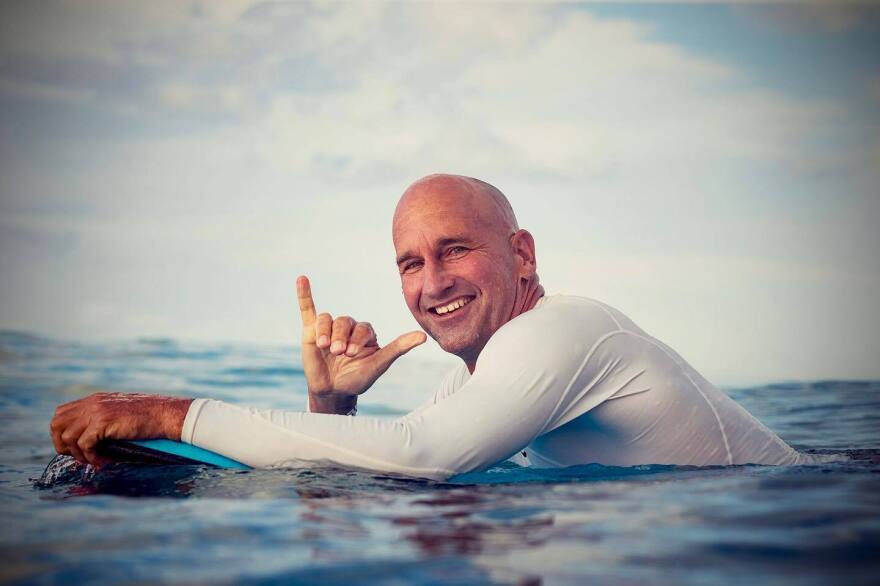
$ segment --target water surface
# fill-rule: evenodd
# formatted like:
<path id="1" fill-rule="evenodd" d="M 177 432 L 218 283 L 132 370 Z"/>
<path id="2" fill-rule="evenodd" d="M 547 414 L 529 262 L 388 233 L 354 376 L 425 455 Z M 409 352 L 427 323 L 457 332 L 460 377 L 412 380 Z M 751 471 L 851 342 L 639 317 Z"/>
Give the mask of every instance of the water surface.
<path id="1" fill-rule="evenodd" d="M 506 464 L 439 483 L 339 470 L 275 470 L 227 471 L 195 466 L 148 468 L 114 465 L 86 478 L 76 471 L 44 488 L 34 485 L 53 454 L 47 426 L 55 406 L 102 388 L 214 397 L 249 405 L 301 409 L 305 400 L 305 385 L 296 349 L 234 344 L 193 344 L 161 339 L 99 344 L 58 341 L 8 331 L 0 334 L 0 506 L 4 521 L 0 534 L 0 580 L 11 583 L 348 583 L 741 584 L 876 584 L 880 561 L 880 381 L 818 381 L 729 390 L 729 394 L 800 450 L 850 454 L 848 461 L 815 467 L 606 467 L 594 465 L 557 470 L 525 469 Z M 409 360 L 363 397 L 361 413 L 392 417 L 427 398 L 441 373 L 436 365 Z"/>

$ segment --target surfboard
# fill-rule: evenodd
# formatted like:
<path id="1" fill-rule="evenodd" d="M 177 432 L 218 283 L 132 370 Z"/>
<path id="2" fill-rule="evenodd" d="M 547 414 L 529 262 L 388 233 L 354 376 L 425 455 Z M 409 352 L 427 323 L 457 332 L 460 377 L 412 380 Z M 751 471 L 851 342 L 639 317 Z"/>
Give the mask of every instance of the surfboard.
<path id="1" fill-rule="evenodd" d="M 202 464 L 225 469 L 250 469 L 249 466 L 216 453 L 185 443 L 169 440 L 160 439 L 158 440 L 145 440 L 129 441 L 113 440 L 102 443 L 100 449 L 101 455 L 121 463 L 163 465 L 195 465 Z"/>

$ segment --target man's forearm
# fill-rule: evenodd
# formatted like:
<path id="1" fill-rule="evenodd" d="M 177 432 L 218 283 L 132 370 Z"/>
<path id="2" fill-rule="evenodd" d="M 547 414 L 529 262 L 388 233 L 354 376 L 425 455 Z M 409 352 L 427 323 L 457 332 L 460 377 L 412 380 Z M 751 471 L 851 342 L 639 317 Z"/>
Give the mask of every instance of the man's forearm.
<path id="1" fill-rule="evenodd" d="M 308 393 L 309 412 L 316 413 L 347 415 L 351 414 L 357 408 L 357 395 L 349 395 L 327 394 L 320 395 L 312 393 Z"/>

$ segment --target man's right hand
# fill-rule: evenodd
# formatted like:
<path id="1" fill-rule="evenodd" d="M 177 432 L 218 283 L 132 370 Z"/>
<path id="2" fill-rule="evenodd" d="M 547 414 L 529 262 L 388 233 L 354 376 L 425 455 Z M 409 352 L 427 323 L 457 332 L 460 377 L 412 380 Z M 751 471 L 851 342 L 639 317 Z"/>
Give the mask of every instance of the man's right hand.
<path id="1" fill-rule="evenodd" d="M 311 411 L 341 413 L 349 411 L 356 403 L 356 397 L 367 390 L 388 368 L 395 360 L 410 350 L 426 341 L 426 334 L 417 330 L 400 336 L 385 346 L 380 347 L 371 325 L 345 316 L 334 319 L 326 312 L 317 315 L 308 278 L 300 275 L 297 280 L 297 292 L 302 322 L 302 359 L 308 387 Z"/>
<path id="2" fill-rule="evenodd" d="M 99 465 L 109 462 L 97 454 L 98 444 L 102 441 L 110 439 L 163 439 L 180 440 L 183 424 L 192 399 L 152 395 L 121 393 L 95 393 L 85 398 L 61 405 L 56 410 L 50 425 L 52 439 L 57 453 L 70 455 L 80 462 Z"/>

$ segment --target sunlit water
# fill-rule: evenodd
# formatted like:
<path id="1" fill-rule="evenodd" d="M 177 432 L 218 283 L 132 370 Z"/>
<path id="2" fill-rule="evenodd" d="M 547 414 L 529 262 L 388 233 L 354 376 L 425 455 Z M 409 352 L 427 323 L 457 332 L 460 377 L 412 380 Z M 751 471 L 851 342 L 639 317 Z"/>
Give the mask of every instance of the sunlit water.
<path id="1" fill-rule="evenodd" d="M 245 404 L 300 409 L 305 402 L 305 385 L 295 349 L 237 345 L 200 345 L 153 339 L 108 345 L 61 342 L 13 333 L 0 333 L 0 513 L 0 580 L 13 583 L 205 583 L 408 583 L 821 584 L 877 584 L 880 573 L 880 382 L 821 382 L 729 390 L 733 397 L 792 444 L 804 450 L 850 454 L 851 460 L 818 467 L 743 467 L 685 468 L 665 466 L 614 468 L 592 465 L 559 470 L 535 470 L 503 465 L 441 483 L 399 479 L 341 470 L 260 470 L 237 472 L 190 466 L 148 468 L 116 465 L 87 478 L 75 473 L 42 487 L 36 484 L 53 452 L 47 428 L 54 406 L 104 388 L 216 397 Z M 362 413 L 389 417 L 426 399 L 440 374 L 437 367 L 414 359 L 398 367 L 362 400 Z"/>

